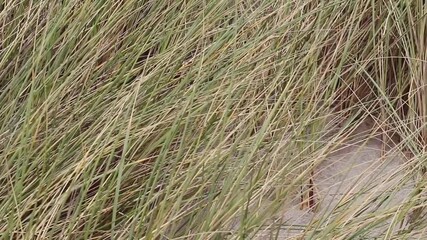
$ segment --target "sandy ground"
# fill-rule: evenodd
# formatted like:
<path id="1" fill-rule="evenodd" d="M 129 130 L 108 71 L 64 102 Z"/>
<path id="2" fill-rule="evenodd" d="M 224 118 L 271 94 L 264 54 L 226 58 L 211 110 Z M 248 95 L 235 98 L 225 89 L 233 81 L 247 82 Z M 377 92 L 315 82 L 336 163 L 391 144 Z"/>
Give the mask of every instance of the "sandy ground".
<path id="1" fill-rule="evenodd" d="M 389 152 L 382 154 L 383 145 L 377 137 L 360 143 L 355 140 L 346 142 L 344 147 L 330 155 L 316 170 L 314 180 L 316 188 L 316 194 L 318 205 L 315 211 L 305 210 L 300 210 L 298 201 L 295 201 L 295 205 L 283 210 L 280 229 L 277 234 L 278 239 L 306 239 L 310 237 L 301 230 L 311 223 L 320 222 L 323 226 L 336 220 L 342 221 L 360 221 L 360 227 L 373 217 L 368 217 L 370 213 L 377 213 L 394 207 L 398 209 L 402 202 L 408 199 L 414 188 L 414 181 L 406 175 L 405 157 L 399 152 Z M 368 239 L 373 239 L 387 232 L 392 233 L 406 228 L 408 224 L 408 216 L 405 221 L 395 222 L 389 220 L 382 225 L 377 226 L 369 232 Z M 256 235 L 256 239 L 276 239 L 268 229 Z M 369 126 L 363 125 L 357 130 L 361 132 L 366 131 Z M 320 239 L 333 239 L 333 236 L 325 236 Z M 347 203 L 351 200 L 351 205 Z"/>

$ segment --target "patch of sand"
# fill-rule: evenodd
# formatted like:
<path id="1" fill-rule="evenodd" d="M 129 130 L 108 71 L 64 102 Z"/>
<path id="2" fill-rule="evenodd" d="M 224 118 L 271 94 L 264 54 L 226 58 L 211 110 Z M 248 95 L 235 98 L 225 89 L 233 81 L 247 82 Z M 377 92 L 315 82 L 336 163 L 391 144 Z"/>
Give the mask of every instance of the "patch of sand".
<path id="1" fill-rule="evenodd" d="M 316 170 L 314 180 L 317 195 L 318 205 L 315 211 L 305 210 L 300 210 L 298 201 L 295 201 L 295 205 L 283 211 L 280 227 L 279 231 L 267 228 L 256 236 L 256 239 L 275 239 L 274 234 L 278 233 L 278 239 L 306 239 L 308 233 L 304 231 L 306 225 L 314 226 L 317 222 L 320 229 L 336 221 L 342 223 L 348 222 L 357 223 L 352 225 L 363 227 L 363 225 L 375 220 L 372 213 L 389 215 L 388 220 L 369 231 L 369 239 L 381 236 L 386 232 L 392 233 L 407 228 L 408 224 L 408 217 L 405 217 L 405 221 L 393 221 L 398 213 L 402 215 L 401 204 L 407 201 L 414 189 L 415 184 L 411 177 L 406 174 L 408 170 L 405 164 L 405 158 L 401 153 L 390 151 L 382 154 L 382 144 L 377 137 L 357 142 L 356 140 L 346 142 L 343 147 L 329 156 Z M 366 131 L 367 126 L 362 125 L 357 131 L 362 132 Z M 332 236 L 323 236 L 323 239 L 331 239 Z M 314 238 L 322 237 L 321 233 Z"/>

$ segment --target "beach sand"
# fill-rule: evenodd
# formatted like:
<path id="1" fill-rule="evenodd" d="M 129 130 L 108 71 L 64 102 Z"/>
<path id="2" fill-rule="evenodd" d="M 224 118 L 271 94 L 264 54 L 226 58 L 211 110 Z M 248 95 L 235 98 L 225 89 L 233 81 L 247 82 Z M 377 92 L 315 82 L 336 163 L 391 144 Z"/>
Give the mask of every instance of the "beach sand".
<path id="1" fill-rule="evenodd" d="M 368 239 L 383 238 L 387 234 L 392 235 L 398 231 L 408 229 L 411 211 L 400 208 L 403 203 L 408 200 L 414 191 L 415 182 L 408 172 L 408 162 L 404 155 L 393 147 L 386 147 L 386 152 L 382 151 L 384 146 L 379 136 L 368 138 L 366 134 L 358 134 L 361 135 L 343 143 L 341 147 L 328 156 L 316 169 L 314 175 L 314 185 L 318 204 L 315 210 L 306 209 L 301 211 L 297 197 L 292 205 L 285 207 L 280 214 L 280 224 L 272 222 L 257 234 L 255 239 L 281 239 L 308 239 L 311 235 L 315 239 L 335 239 L 334 235 L 322 235 L 322 229 L 332 225 L 341 224 L 343 228 L 351 226 L 348 232 L 356 232 L 374 224 L 378 219 L 372 216 L 387 216 L 387 220 L 377 226 L 370 228 L 364 236 Z M 354 133 L 369 133 L 370 124 L 362 124 Z M 402 221 L 397 221 L 398 216 L 404 216 Z"/>

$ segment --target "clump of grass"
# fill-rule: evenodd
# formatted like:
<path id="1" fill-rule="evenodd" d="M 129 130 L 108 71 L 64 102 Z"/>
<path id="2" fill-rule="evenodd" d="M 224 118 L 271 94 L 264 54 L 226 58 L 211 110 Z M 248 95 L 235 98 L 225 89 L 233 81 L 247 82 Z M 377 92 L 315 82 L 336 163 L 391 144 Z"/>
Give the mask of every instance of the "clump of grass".
<path id="1" fill-rule="evenodd" d="M 1 105 L 0 136 L 1 181 L 0 230 L 2 238 L 31 239 L 62 238 L 99 239 L 197 239 L 250 238 L 284 204 L 289 202 L 309 180 L 312 171 L 342 140 L 355 124 L 368 116 L 374 117 L 383 132 L 396 131 L 401 137 L 401 146 L 413 153 L 412 163 L 416 169 L 424 169 L 426 136 L 426 6 L 422 0 L 389 2 L 375 1 L 191 1 L 14 1 L 0 4 L 0 101 Z M 345 222 L 336 219 L 323 224 L 305 227 L 312 235 L 346 237 L 362 235 L 376 224 L 364 225 L 359 221 Z M 417 194 L 400 209 L 389 209 L 401 218 L 410 210 L 422 208 L 424 180 L 420 180 Z M 342 117 L 354 120 L 332 136 L 326 130 L 329 122 L 339 122 Z M 422 233 L 424 216 L 420 215 L 411 227 L 411 231 L 394 233 L 395 237 Z M 394 215 L 380 212 L 372 222 L 385 221 Z M 418 172 L 408 169 L 408 179 Z"/>

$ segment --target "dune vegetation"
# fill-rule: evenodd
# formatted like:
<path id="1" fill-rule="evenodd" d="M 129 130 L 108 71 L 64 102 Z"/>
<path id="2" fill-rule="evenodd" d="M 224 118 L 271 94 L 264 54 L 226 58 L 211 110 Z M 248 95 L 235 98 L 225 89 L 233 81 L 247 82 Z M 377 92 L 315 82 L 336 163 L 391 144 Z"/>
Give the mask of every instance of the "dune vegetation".
<path id="1" fill-rule="evenodd" d="M 316 167 L 347 138 L 358 125 L 367 118 L 373 120 L 375 128 L 386 146 L 391 135 L 399 137 L 393 148 L 409 154 L 404 172 L 407 179 L 416 182 L 416 188 L 409 198 L 397 208 L 355 216 L 351 222 L 331 215 L 327 220 L 303 226 L 306 239 L 363 239 L 378 223 L 389 221 L 399 222 L 412 213 L 411 227 L 404 231 L 385 231 L 381 236 L 387 239 L 402 239 L 420 235 L 426 227 L 427 217 L 423 212 L 426 202 L 427 86 L 427 4 L 422 0 L 376 1 L 306 0 L 184 1 L 90 0 L 38 1 L 0 1 L 0 238 L 5 239 L 251 239 L 284 206 L 301 194 L 302 205 L 314 207 L 309 195 L 316 183 L 310 180 Z M 339 130 L 327 130 L 339 125 Z"/>

